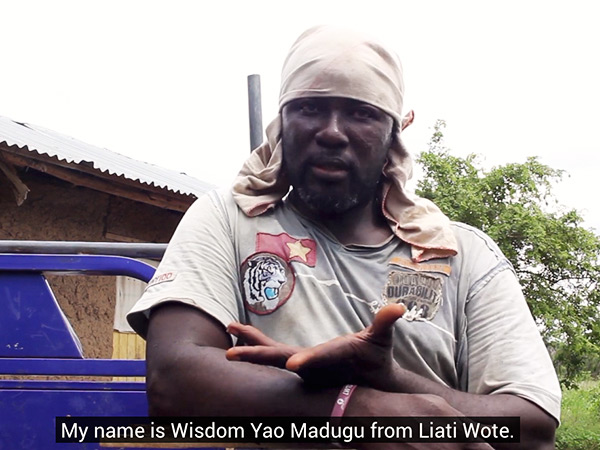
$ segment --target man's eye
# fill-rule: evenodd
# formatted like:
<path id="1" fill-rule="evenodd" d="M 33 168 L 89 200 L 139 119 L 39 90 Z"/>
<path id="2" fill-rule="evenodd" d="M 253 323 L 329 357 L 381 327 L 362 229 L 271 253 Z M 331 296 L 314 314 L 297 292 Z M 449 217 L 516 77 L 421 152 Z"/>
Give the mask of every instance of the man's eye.
<path id="1" fill-rule="evenodd" d="M 298 109 L 301 113 L 306 114 L 313 114 L 318 113 L 319 109 L 317 104 L 313 102 L 303 102 L 298 105 Z"/>
<path id="2" fill-rule="evenodd" d="M 364 120 L 367 119 L 376 118 L 376 112 L 370 108 L 365 107 L 356 108 L 353 112 L 354 117 Z"/>

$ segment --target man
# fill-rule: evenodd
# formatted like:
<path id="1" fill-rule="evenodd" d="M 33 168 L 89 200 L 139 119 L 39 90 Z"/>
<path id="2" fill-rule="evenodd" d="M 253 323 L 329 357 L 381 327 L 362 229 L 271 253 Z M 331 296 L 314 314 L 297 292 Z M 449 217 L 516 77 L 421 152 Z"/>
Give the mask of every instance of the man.
<path id="1" fill-rule="evenodd" d="M 412 115 L 402 116 L 403 90 L 402 69 L 396 56 L 379 43 L 356 32 L 318 26 L 305 32 L 293 45 L 283 67 L 279 116 L 267 127 L 267 141 L 249 157 L 230 192 L 212 192 L 196 202 L 186 214 L 176 232 L 154 279 L 128 317 L 133 328 L 147 338 L 148 392 L 151 414 L 214 416 L 328 416 L 338 396 L 346 402 L 345 416 L 521 416 L 521 444 L 496 448 L 553 449 L 554 433 L 560 414 L 560 391 L 552 364 L 527 307 L 511 265 L 486 235 L 466 225 L 451 223 L 433 204 L 405 193 L 404 185 L 411 173 L 411 161 L 400 140 L 400 131 L 411 123 Z M 454 445 L 435 444 L 435 448 L 460 448 Z M 249 345 L 235 347 L 237 336 Z M 360 385 L 353 392 L 346 384 Z"/>

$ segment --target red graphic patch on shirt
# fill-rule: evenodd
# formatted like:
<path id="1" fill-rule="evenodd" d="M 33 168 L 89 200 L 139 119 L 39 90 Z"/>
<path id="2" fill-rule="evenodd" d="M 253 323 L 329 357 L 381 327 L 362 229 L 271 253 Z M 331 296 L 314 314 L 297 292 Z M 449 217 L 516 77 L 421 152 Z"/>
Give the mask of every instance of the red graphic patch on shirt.
<path id="1" fill-rule="evenodd" d="M 279 256 L 287 262 L 296 261 L 304 264 L 310 267 L 315 267 L 316 263 L 316 242 L 311 239 L 300 239 L 293 237 L 286 233 L 275 235 L 264 233 L 258 233 L 256 239 L 256 252 L 267 253 L 273 254 Z"/>

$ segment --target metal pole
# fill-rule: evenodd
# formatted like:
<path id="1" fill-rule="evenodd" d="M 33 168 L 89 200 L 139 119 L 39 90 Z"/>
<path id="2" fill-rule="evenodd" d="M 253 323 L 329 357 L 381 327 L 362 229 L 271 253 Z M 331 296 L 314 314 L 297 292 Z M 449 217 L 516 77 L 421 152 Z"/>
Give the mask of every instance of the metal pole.
<path id="1" fill-rule="evenodd" d="M 150 243 L 135 243 L 101 242 L 63 241 L 30 241 L 8 240 L 0 240 L 0 253 L 48 254 L 84 254 L 107 255 L 115 255 L 136 258 L 161 259 L 166 249 L 167 244 Z"/>
<path id="2" fill-rule="evenodd" d="M 260 75 L 254 74 L 248 76 L 248 92 L 249 112 L 250 134 L 251 151 L 263 143 L 262 115 L 261 96 Z"/>

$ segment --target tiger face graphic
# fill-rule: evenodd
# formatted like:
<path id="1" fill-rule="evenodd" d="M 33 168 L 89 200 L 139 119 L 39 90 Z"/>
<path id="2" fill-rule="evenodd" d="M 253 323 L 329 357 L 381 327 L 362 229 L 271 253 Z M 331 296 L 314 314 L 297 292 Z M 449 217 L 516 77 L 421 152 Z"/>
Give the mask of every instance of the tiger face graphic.
<path id="1" fill-rule="evenodd" d="M 244 263 L 242 268 L 243 276 L 243 286 L 246 305 L 250 311 L 259 314 L 268 314 L 274 311 L 285 302 L 291 293 L 290 284 L 293 286 L 293 274 L 290 268 L 282 259 L 275 255 L 271 254 L 260 253 L 252 256 Z M 289 281 L 290 276 L 292 279 L 291 284 Z"/>

